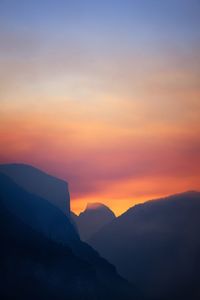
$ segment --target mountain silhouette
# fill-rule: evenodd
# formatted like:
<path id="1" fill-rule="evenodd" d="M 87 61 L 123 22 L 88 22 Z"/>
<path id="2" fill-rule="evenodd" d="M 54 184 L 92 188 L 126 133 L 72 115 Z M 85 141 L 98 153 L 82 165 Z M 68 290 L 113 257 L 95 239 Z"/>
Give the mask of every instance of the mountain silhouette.
<path id="1" fill-rule="evenodd" d="M 0 291 L 0 299 L 48 299 L 89 299 L 142 299 L 136 289 L 118 275 L 114 267 L 104 259 L 99 256 L 90 246 L 80 240 L 79 235 L 68 217 L 58 208 L 46 200 L 35 194 L 31 193 L 19 186 L 6 175 L 0 173 L 0 238 L 1 242 L 0 253 L 0 282 L 1 286 Z"/>
<path id="2" fill-rule="evenodd" d="M 23 164 L 0 164 L 0 172 L 10 177 L 16 184 L 24 189 L 29 192 L 39 196 L 47 200 L 54 205 L 61 209 L 66 215 L 70 216 L 70 197 L 68 187 L 68 183 L 62 180 L 48 174 L 36 168 L 29 165 Z"/>
<path id="3" fill-rule="evenodd" d="M 180 194 L 174 195 L 134 206 L 107 226 L 104 227 L 89 240 L 89 243 L 104 257 L 116 266 L 121 275 L 133 282 L 151 299 L 172 300 L 195 300 L 200 299 L 200 237 L 199 233 L 200 223 L 200 192 L 187 192 Z"/>
<path id="4" fill-rule="evenodd" d="M 27 192 L 22 188 L 16 184 L 6 175 L 0 173 L 1 177 L 1 181 L 0 190 L 1 201 L 6 209 L 13 215 L 20 219 L 23 223 L 28 225 L 33 229 L 41 233 L 47 237 L 55 241 L 63 244 L 72 246 L 76 242 L 74 241 L 79 241 L 79 236 L 76 230 L 72 224 L 69 218 L 58 208 L 46 200 L 32 193 Z"/>
<path id="5" fill-rule="evenodd" d="M 86 209 L 78 216 L 74 214 L 73 217 L 74 220 L 77 225 L 81 239 L 83 240 L 87 240 L 92 237 L 92 235 L 99 231 L 102 227 L 111 222 L 115 217 L 114 213 L 106 206 L 100 203 L 88 203 Z"/>
<path id="6" fill-rule="evenodd" d="M 69 247 L 60 244 L 53 241 L 38 231 L 34 230 L 6 208 L 2 199 L 1 193 L 0 202 L 0 238 L 1 242 L 0 253 L 0 299 L 40 300 L 45 299 L 81 299 L 82 296 L 86 299 L 91 299 L 96 294 L 100 287 L 93 268 L 87 263 L 79 259 L 74 255 Z M 2 182 L 5 184 L 5 180 Z"/>

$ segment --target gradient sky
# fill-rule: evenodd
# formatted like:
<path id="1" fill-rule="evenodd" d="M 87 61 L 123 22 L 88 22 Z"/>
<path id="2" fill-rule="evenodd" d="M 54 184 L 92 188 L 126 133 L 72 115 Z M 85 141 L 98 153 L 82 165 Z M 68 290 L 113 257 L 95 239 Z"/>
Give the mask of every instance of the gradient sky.
<path id="1" fill-rule="evenodd" d="M 0 162 L 22 162 L 32 164 L 68 181 L 70 187 L 73 210 L 78 213 L 90 202 L 96 201 L 108 204 L 118 215 L 133 205 L 144 200 L 190 189 L 200 190 L 200 0 L 101 0 L 46 1 L 38 0 L 0 0 L 0 158 Z"/>

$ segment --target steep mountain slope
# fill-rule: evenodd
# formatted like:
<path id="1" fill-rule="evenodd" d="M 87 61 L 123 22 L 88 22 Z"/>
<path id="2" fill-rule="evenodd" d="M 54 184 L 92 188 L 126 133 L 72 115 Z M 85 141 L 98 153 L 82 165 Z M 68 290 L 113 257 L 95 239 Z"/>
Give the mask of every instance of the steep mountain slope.
<path id="1" fill-rule="evenodd" d="M 106 206 L 100 203 L 89 203 L 84 211 L 78 216 L 73 216 L 73 218 L 75 222 L 76 223 L 82 240 L 86 240 L 92 237 L 92 235 L 96 233 L 98 231 L 104 226 L 112 221 L 115 217 L 114 213 Z"/>
<path id="2" fill-rule="evenodd" d="M 200 237 L 199 233 L 200 223 L 200 192 L 186 192 L 188 193 L 179 194 L 155 201 L 151 201 L 135 206 L 106 226 L 95 235 L 89 242 L 103 256 L 115 265 L 120 273 L 134 283 L 153 299 L 169 300 L 186 299 L 195 300 L 200 299 Z"/>
<path id="3" fill-rule="evenodd" d="M 16 299 L 25 300 L 29 299 L 33 300 L 38 299 L 83 299 L 94 299 L 101 289 L 94 270 L 90 265 L 74 256 L 69 248 L 54 242 L 31 228 L 7 210 L 1 200 L 0 203 L 0 238 L 1 242 L 0 253 L 0 299 Z"/>
<path id="4" fill-rule="evenodd" d="M 39 196 L 47 200 L 51 203 L 59 208 L 68 216 L 70 215 L 70 197 L 67 182 L 52 176 L 36 168 L 29 165 L 21 164 L 0 164 L 0 172 L 8 176 L 16 183 L 24 189 L 29 192 Z"/>
<path id="5" fill-rule="evenodd" d="M 106 299 L 140 299 L 135 290 L 124 280 L 116 273 L 115 268 L 102 258 L 90 247 L 86 244 L 80 241 L 78 234 L 69 220 L 60 210 L 44 199 L 29 193 L 18 186 L 8 177 L 4 174 L 0 174 L 0 227 L 1 249 L 0 268 L 1 299 L 40 299 Z"/>

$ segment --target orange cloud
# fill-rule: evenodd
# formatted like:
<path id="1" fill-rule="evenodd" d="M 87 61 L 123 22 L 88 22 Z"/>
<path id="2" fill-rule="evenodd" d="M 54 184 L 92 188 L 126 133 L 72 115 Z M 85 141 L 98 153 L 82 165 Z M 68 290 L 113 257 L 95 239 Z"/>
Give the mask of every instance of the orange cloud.
<path id="1" fill-rule="evenodd" d="M 145 124 L 140 128 L 132 128 L 113 126 L 93 120 L 89 121 L 85 120 L 78 123 L 63 118 L 62 114 L 58 116 L 53 113 L 45 116 L 30 113 L 6 117 L 2 119 L 2 126 L 0 131 L 1 141 L 1 161 L 18 161 L 33 164 L 69 181 L 72 199 L 72 208 L 77 212 L 83 209 L 87 202 L 98 201 L 107 203 L 118 215 L 135 203 L 174 192 L 190 189 L 199 189 L 200 144 L 198 138 L 199 128 L 178 128 L 161 126 L 157 128 L 151 124 Z"/>

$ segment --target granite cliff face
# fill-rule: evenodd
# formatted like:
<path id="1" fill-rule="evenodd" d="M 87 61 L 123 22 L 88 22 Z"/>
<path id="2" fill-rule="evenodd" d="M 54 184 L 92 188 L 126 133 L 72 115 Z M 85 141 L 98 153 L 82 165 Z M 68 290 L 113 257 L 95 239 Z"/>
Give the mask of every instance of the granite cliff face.
<path id="1" fill-rule="evenodd" d="M 0 291 L 0 298 L 3 299 L 40 300 L 45 299 L 49 300 L 58 299 L 80 300 L 81 299 L 90 300 L 117 299 L 122 300 L 142 299 L 140 293 L 134 288 L 117 273 L 114 266 L 99 256 L 100 255 L 87 244 L 81 241 L 75 227 L 72 223 L 69 217 L 64 214 L 61 210 L 49 201 L 35 193 L 29 191 L 16 183 L 8 176 L 0 172 L 0 240 L 1 244 L 0 251 L 0 282 L 1 286 Z M 35 176 L 36 183 L 41 181 Z M 14 174 L 18 178 L 17 173 Z M 26 168 L 30 166 L 23 166 Z"/>
<path id="2" fill-rule="evenodd" d="M 58 207 L 62 212 L 68 216 L 70 216 L 70 196 L 68 187 L 68 183 L 62 180 L 48 174 L 36 168 L 29 165 L 21 164 L 2 164 L 0 167 L 0 172 L 6 175 L 14 181 L 17 185 L 21 187 L 28 192 L 36 195 L 49 201 L 53 205 Z"/>

